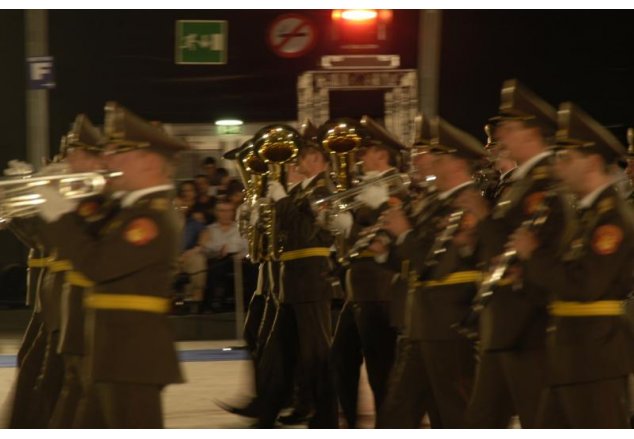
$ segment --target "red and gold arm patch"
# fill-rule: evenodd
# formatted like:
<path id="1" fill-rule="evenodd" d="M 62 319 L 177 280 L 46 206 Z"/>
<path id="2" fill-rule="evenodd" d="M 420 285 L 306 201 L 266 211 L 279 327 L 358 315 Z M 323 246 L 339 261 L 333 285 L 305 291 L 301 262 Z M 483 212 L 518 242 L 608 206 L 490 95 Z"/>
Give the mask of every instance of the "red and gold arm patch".
<path id="1" fill-rule="evenodd" d="M 133 220 L 126 226 L 123 233 L 124 235 L 124 239 L 134 245 L 138 246 L 142 246 L 147 244 L 153 240 L 158 236 L 158 226 L 153 219 L 146 217 L 141 217 Z"/>
<path id="2" fill-rule="evenodd" d="M 615 225 L 602 225 L 595 230 L 592 241 L 592 248 L 595 253 L 601 255 L 609 255 L 615 253 L 619 248 L 623 238 L 623 232 L 621 228 Z"/>

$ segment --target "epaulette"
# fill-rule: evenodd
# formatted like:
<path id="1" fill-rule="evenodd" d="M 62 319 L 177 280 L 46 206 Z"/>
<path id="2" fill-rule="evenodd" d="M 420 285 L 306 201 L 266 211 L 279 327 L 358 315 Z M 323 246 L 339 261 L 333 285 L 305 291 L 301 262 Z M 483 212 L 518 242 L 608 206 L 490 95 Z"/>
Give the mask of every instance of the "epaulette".
<path id="1" fill-rule="evenodd" d="M 327 187 L 328 185 L 328 184 L 325 179 L 326 178 L 319 178 L 321 179 L 317 180 L 314 187 L 316 188 L 323 187 Z"/>
<path id="2" fill-rule="evenodd" d="M 152 199 L 149 205 L 150 208 L 155 210 L 164 211 L 169 209 L 171 204 L 170 205 L 170 201 L 166 198 L 155 198 L 153 199 Z"/>
<path id="3" fill-rule="evenodd" d="M 548 167 L 546 166 L 536 166 L 531 172 L 531 176 L 533 180 L 539 180 L 546 179 L 550 177 L 550 171 Z"/>
<path id="4" fill-rule="evenodd" d="M 597 206 L 597 211 L 599 214 L 603 214 L 611 210 L 615 207 L 615 201 L 613 197 L 609 197 L 600 201 Z"/>

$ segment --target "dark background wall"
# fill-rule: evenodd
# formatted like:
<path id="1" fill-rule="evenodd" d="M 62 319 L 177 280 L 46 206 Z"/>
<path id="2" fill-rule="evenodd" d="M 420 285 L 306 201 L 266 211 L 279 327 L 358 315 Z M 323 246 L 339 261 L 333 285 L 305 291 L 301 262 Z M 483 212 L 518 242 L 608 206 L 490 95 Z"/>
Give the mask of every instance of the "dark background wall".
<path id="1" fill-rule="evenodd" d="M 52 151 L 56 150 L 58 140 L 78 112 L 85 112 L 97 123 L 101 123 L 104 103 L 108 100 L 117 100 L 147 118 L 165 121 L 210 123 L 219 117 L 236 116 L 248 121 L 293 120 L 296 116 L 296 78 L 301 72 L 317 68 L 320 56 L 336 52 L 329 38 L 330 11 L 230 10 L 125 10 L 54 10 L 49 12 L 49 52 L 55 59 L 56 88 L 50 91 L 50 130 Z M 530 11 L 448 10 L 443 12 L 440 84 L 440 115 L 483 139 L 482 125 L 487 118 L 496 112 L 500 86 L 504 79 L 516 77 L 554 105 L 572 99 L 613 130 L 625 142 L 625 127 L 634 125 L 634 28 L 632 11 Z M 0 14 L 0 167 L 13 158 L 25 159 L 25 81 L 23 12 L 2 10 Z M 177 19 L 216 19 L 229 21 L 228 64 L 223 66 L 186 66 L 174 64 L 174 26 Z M 319 28 L 320 36 L 314 49 L 301 59 L 278 58 L 266 45 L 266 31 L 274 18 L 285 12 L 297 12 L 309 16 Z M 400 54 L 402 68 L 416 68 L 418 24 L 418 11 L 395 9 L 390 44 L 383 52 Z M 24 259 L 19 246 L 8 233 L 0 233 L 0 265 Z M 375 94 L 355 95 L 356 108 L 374 109 L 381 101 Z M 333 97 L 334 113 L 344 112 L 350 99 L 337 95 Z"/>
<path id="2" fill-rule="evenodd" d="M 57 87 L 50 92 L 51 138 L 54 146 L 77 112 L 84 111 L 97 122 L 101 121 L 103 104 L 110 99 L 118 100 L 148 118 L 174 122 L 210 122 L 220 117 L 234 115 L 250 121 L 287 120 L 296 118 L 296 78 L 302 71 L 317 68 L 320 55 L 337 52 L 329 39 L 329 11 L 232 10 L 82 11 L 53 10 L 49 12 L 50 53 L 55 57 Z M 449 10 L 443 12 L 440 100 L 440 114 L 482 138 L 482 122 L 496 110 L 500 85 L 505 78 L 517 77 L 553 104 L 571 98 L 623 137 L 624 127 L 634 122 L 630 104 L 634 97 L 634 28 L 631 24 L 634 13 L 627 11 L 473 11 Z M 24 82 L 23 15 L 21 11 L 1 11 L 0 18 L 2 65 L 0 72 L 3 105 L 1 121 L 4 135 L 1 140 L 3 159 L 24 156 Z M 221 19 L 229 21 L 228 64 L 223 66 L 175 65 L 174 60 L 174 24 L 177 19 Z M 304 57 L 293 59 L 278 58 L 268 47 L 265 41 L 266 30 L 274 18 L 285 12 L 297 12 L 309 16 L 320 30 L 318 44 Z M 403 68 L 416 68 L 418 11 L 395 10 L 391 46 L 385 50 L 401 55 Z M 376 96 L 368 96 L 367 105 L 376 106 Z"/>
<path id="3" fill-rule="evenodd" d="M 0 166 L 4 167 L 7 161 L 11 159 L 26 160 L 25 113 L 25 88 L 24 31 L 23 12 L 2 10 L 0 14 Z M 10 232 L 0 231 L 0 270 L 10 263 L 24 263 L 26 256 L 26 251 Z M 4 277 L 0 271 L 0 295 Z"/>
<path id="4" fill-rule="evenodd" d="M 625 127 L 634 125 L 634 28 L 631 24 L 634 14 L 630 11 L 443 11 L 443 39 L 440 92 L 440 113 L 459 126 L 463 127 L 482 138 L 481 127 L 484 119 L 495 112 L 498 104 L 500 85 L 504 79 L 517 77 L 554 106 L 568 99 L 574 101 L 601 122 L 609 126 L 625 143 Z"/>

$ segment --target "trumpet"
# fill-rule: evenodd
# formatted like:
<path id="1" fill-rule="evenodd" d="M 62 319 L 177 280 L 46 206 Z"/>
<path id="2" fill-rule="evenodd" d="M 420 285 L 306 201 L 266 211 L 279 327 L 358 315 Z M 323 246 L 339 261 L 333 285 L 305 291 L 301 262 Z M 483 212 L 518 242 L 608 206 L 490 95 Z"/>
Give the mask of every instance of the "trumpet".
<path id="1" fill-rule="evenodd" d="M 358 208 L 364 205 L 364 202 L 356 198 L 359 194 L 369 187 L 374 185 L 379 186 L 387 186 L 388 194 L 393 195 L 406 191 L 411 183 L 410 177 L 406 174 L 397 173 L 368 180 L 352 188 L 311 202 L 311 207 L 316 211 L 326 210 L 327 214 L 332 216 Z"/>
<path id="2" fill-rule="evenodd" d="M 64 199 L 79 199 L 99 194 L 103 191 L 109 179 L 121 176 L 121 172 L 98 171 L 92 172 L 17 177 L 13 177 L 0 180 L 0 222 L 5 223 L 14 218 L 34 216 L 38 211 L 37 205 L 43 204 L 46 200 L 38 193 L 37 189 L 45 186 L 55 188 Z"/>

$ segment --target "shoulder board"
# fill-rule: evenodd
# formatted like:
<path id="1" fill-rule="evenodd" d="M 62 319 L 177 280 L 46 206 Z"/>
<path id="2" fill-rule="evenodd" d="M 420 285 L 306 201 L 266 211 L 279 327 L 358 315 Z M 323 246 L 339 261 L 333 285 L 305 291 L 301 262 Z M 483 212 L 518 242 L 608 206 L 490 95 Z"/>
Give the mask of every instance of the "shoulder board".
<path id="1" fill-rule="evenodd" d="M 322 187 L 326 187 L 328 186 L 327 183 L 324 178 L 321 178 L 315 182 L 315 188 Z"/>
<path id="2" fill-rule="evenodd" d="M 156 198 L 152 199 L 149 205 L 150 208 L 155 210 L 164 211 L 169 209 L 171 205 L 170 201 L 166 198 Z"/>
<path id="3" fill-rule="evenodd" d="M 549 167 L 541 165 L 543 166 L 538 166 L 532 169 L 531 173 L 530 174 L 533 180 L 539 180 L 546 179 L 550 177 L 550 172 Z"/>
<path id="4" fill-rule="evenodd" d="M 611 210 L 615 207 L 615 201 L 613 197 L 609 197 L 600 201 L 597 206 L 597 211 L 599 214 L 603 214 Z"/>
<path id="5" fill-rule="evenodd" d="M 171 205 L 170 200 L 166 198 L 162 197 L 153 198 L 149 198 L 141 198 L 134 202 L 133 206 L 144 207 L 154 210 L 158 210 L 161 211 L 168 210 Z"/>

